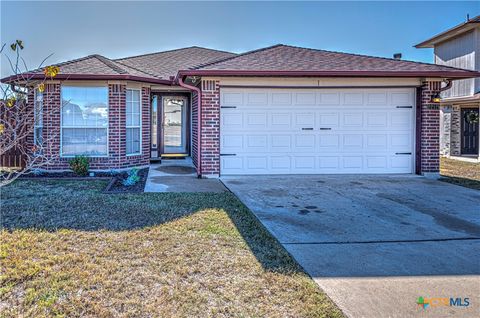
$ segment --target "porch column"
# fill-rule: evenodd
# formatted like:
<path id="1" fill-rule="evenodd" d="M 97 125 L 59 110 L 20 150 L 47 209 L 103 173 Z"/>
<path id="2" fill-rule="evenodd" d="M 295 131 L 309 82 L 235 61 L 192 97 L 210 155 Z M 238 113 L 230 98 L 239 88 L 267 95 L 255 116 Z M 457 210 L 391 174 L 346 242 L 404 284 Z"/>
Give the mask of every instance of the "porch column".
<path id="1" fill-rule="evenodd" d="M 202 80 L 201 87 L 202 100 L 201 109 L 201 145 L 200 149 L 201 159 L 201 175 L 205 177 L 218 177 L 220 173 L 220 95 L 219 80 Z"/>
<path id="2" fill-rule="evenodd" d="M 426 176 L 439 177 L 440 159 L 440 116 L 439 103 L 431 103 L 431 97 L 432 95 L 440 92 L 441 86 L 441 81 L 424 81 L 421 88 L 420 105 L 417 109 L 421 113 L 416 115 L 420 117 L 420 132 L 417 128 L 417 134 L 420 133 L 420 141 L 417 139 L 420 144 L 419 148 L 417 144 L 417 150 L 421 153 L 416 157 L 420 162 L 419 166 L 421 174 Z"/>

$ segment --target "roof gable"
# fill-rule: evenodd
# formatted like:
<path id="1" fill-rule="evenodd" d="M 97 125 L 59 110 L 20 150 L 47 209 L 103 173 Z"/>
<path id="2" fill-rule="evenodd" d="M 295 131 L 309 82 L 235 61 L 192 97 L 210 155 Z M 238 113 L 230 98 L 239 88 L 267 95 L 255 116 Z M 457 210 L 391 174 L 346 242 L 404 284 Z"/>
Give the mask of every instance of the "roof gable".
<path id="1" fill-rule="evenodd" d="M 433 48 L 436 44 L 447 41 L 452 38 L 456 37 L 465 33 L 480 26 L 480 15 L 460 24 L 450 29 L 440 33 L 414 46 L 416 48 Z"/>

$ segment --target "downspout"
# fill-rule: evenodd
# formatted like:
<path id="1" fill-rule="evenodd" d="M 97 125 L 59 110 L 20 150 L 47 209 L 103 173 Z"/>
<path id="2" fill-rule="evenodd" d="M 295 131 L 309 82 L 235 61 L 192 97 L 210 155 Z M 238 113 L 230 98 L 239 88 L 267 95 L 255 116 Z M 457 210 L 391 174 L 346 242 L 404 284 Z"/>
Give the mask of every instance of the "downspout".
<path id="1" fill-rule="evenodd" d="M 196 92 L 197 94 L 197 123 L 198 127 L 197 136 L 197 175 L 200 179 L 201 175 L 201 90 L 197 87 L 186 84 L 183 81 L 183 76 L 179 76 L 178 78 L 178 82 L 180 86 Z"/>
<path id="2" fill-rule="evenodd" d="M 442 92 L 451 88 L 453 83 L 453 81 L 449 79 L 447 79 L 443 81 L 446 82 L 446 86 L 441 88 L 440 91 L 441 92 Z"/>

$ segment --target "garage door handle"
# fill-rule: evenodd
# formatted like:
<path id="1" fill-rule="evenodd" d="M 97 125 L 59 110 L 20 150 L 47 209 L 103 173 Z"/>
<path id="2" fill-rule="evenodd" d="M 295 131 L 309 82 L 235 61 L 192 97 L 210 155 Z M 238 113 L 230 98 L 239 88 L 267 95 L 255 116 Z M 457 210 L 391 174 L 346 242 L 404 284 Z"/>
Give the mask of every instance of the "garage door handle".
<path id="1" fill-rule="evenodd" d="M 414 107 L 412 106 L 396 106 L 396 108 L 410 108 L 410 109 Z"/>
<path id="2" fill-rule="evenodd" d="M 320 128 L 320 130 L 330 130 L 333 128 L 327 128 L 324 127 Z"/>
<path id="3" fill-rule="evenodd" d="M 413 153 L 409 152 L 398 152 L 394 154 L 398 155 L 410 155 Z"/>
<path id="4" fill-rule="evenodd" d="M 220 156 L 236 156 L 236 154 L 221 153 Z"/>
<path id="5" fill-rule="evenodd" d="M 302 128 L 302 130 L 313 130 L 313 128 Z"/>

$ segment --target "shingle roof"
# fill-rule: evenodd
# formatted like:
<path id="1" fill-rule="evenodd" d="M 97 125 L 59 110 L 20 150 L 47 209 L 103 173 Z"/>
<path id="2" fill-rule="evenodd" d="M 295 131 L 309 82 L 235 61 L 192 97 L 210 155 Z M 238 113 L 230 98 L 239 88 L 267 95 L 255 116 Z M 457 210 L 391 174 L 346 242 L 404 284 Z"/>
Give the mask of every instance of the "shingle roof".
<path id="1" fill-rule="evenodd" d="M 297 47 L 281 44 L 253 51 L 242 54 L 219 61 L 203 65 L 196 68 L 196 70 L 205 70 L 256 71 L 306 71 L 347 72 L 351 71 L 380 72 L 446 72 L 460 70 L 451 67 L 432 64 L 385 58 L 315 49 Z"/>
<path id="2" fill-rule="evenodd" d="M 55 65 L 60 67 L 61 73 L 65 75 L 69 74 L 90 75 L 131 75 L 145 77 L 156 77 L 147 73 L 109 59 L 103 56 L 95 54 L 96 55 L 91 55 L 77 59 L 55 64 Z M 30 72 L 33 74 L 38 74 L 43 73 L 44 67 Z"/>
<path id="3" fill-rule="evenodd" d="M 185 70 L 194 68 L 204 64 L 236 56 L 236 54 L 228 52 L 216 50 L 193 46 L 191 47 L 155 53 L 117 59 L 115 61 L 123 65 L 136 68 L 153 75 L 158 78 L 165 79 L 169 79 L 170 76 L 176 76 L 179 70 Z"/>

